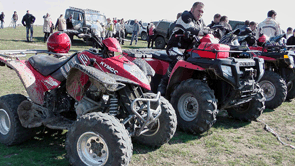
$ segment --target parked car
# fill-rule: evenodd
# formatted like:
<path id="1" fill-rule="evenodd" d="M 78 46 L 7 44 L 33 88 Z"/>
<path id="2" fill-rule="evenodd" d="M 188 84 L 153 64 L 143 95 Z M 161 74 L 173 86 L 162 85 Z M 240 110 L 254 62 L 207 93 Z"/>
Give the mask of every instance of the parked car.
<path id="1" fill-rule="evenodd" d="M 147 40 L 147 24 L 149 23 L 140 23 L 140 29 L 139 36 L 140 36 L 142 40 Z M 135 22 L 134 20 L 129 20 L 125 22 L 125 35 L 127 36 L 128 34 L 132 34 L 133 30 L 133 26 Z"/>
<path id="2" fill-rule="evenodd" d="M 76 36 L 85 40 L 83 41 L 88 41 L 91 28 L 91 25 L 96 23 L 97 20 L 100 20 L 99 21 L 103 26 L 107 24 L 106 18 L 107 17 L 99 12 L 100 11 L 89 9 L 82 9 L 73 7 L 69 7 L 65 12 L 65 19 L 69 18 L 71 14 L 72 16 L 73 14 L 73 20 L 72 20 L 74 28 L 75 29 L 67 30 L 66 32 L 72 40 L 74 35 L 75 36 Z"/>
<path id="3" fill-rule="evenodd" d="M 160 20 L 156 25 L 155 23 L 156 27 L 154 31 L 155 38 L 154 36 L 155 43 L 155 47 L 158 49 L 164 49 L 168 42 L 169 38 L 167 36 L 168 30 L 171 23 L 172 25 L 173 21 L 164 20 Z"/>
<path id="4" fill-rule="evenodd" d="M 238 29 L 244 27 L 245 23 L 244 21 L 239 21 L 229 20 L 229 24 L 230 24 L 233 30 Z"/>

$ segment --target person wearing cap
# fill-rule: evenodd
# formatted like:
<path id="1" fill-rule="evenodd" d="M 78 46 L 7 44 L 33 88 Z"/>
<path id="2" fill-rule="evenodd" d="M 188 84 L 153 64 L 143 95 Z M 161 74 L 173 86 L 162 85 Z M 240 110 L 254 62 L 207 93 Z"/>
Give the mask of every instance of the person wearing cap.
<path id="1" fill-rule="evenodd" d="M 269 37 L 271 37 L 279 35 L 282 33 L 279 23 L 275 20 L 277 14 L 274 10 L 270 10 L 267 15 L 267 18 L 262 22 L 258 25 L 257 30 L 258 28 L 258 33 L 256 34 L 256 38 L 259 38 L 259 35 L 263 34 Z"/>
<path id="2" fill-rule="evenodd" d="M 105 28 L 106 30 L 106 38 L 113 37 L 114 27 L 114 25 L 110 18 L 107 18 L 107 24 Z"/>

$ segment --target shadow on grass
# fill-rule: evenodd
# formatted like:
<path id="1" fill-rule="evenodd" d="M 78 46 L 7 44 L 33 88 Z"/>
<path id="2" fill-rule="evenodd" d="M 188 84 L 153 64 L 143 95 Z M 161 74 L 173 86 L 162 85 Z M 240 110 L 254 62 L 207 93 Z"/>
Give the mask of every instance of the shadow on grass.
<path id="1" fill-rule="evenodd" d="M 1 160 L 0 165 L 4 164 L 5 165 L 30 165 L 33 163 L 36 165 L 41 165 L 45 166 L 54 165 L 69 165 L 68 159 L 65 158 L 66 153 L 65 146 L 65 142 L 66 134 L 59 132 L 55 131 L 45 132 L 39 132 L 31 139 L 21 144 L 7 147 L 3 145 L 0 145 L 1 152 L 0 155 Z"/>

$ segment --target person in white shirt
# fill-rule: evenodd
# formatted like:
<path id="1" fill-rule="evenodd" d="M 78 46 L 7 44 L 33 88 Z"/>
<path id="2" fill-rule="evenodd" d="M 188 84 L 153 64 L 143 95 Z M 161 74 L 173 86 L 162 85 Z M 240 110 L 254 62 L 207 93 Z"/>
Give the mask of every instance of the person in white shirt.
<path id="1" fill-rule="evenodd" d="M 270 10 L 267 15 L 268 17 L 262 22 L 258 25 L 258 32 L 256 38 L 258 39 L 261 34 L 263 34 L 269 37 L 273 37 L 281 34 L 282 32 L 280 28 L 280 27 L 279 23 L 275 20 L 277 14 L 274 10 Z"/>

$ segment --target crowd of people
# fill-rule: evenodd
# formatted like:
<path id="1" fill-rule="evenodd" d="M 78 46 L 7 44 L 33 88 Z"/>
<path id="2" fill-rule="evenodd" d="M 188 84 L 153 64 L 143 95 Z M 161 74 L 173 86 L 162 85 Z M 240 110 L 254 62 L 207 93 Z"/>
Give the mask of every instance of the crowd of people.
<path id="1" fill-rule="evenodd" d="M 240 35 L 245 34 L 250 32 L 254 34 L 257 40 L 260 34 L 264 34 L 269 37 L 275 36 L 283 33 L 276 19 L 277 14 L 274 10 L 270 10 L 267 14 L 267 18 L 259 24 L 253 21 L 246 20 L 244 26 L 241 30 Z M 103 38 L 114 37 L 119 40 L 120 44 L 124 45 L 125 35 L 125 24 L 124 19 L 119 19 L 113 18 L 113 21 L 108 17 L 106 26 L 98 21 L 91 26 L 96 30 L 96 35 L 100 38 L 105 39 Z M 74 29 L 72 18 L 73 18 L 73 15 L 66 19 L 64 17 L 62 13 L 54 25 L 49 13 L 47 14 L 43 16 L 44 22 L 43 26 L 44 38 L 44 42 L 45 42 L 54 29 L 59 31 L 63 31 L 67 29 Z M 197 25 L 202 29 L 206 29 L 201 27 L 206 27 L 213 29 L 216 27 L 222 27 L 223 35 L 233 30 L 232 29 L 227 16 L 226 17 L 218 13 L 214 15 L 213 20 L 207 27 L 203 20 L 204 19 L 196 20 L 201 25 Z M 27 33 L 27 41 L 31 41 L 33 37 L 33 28 L 32 24 L 34 23 L 36 18 L 31 14 L 30 14 L 28 9 L 26 14 L 23 18 L 21 22 L 26 27 Z M 153 47 L 154 41 L 154 32 L 155 26 L 152 22 L 148 24 L 147 31 L 147 48 Z M 140 23 L 136 19 L 133 28 L 132 36 L 131 38 L 130 45 L 132 45 L 133 41 L 137 44 L 138 40 L 138 36 L 140 31 Z M 291 45 L 295 45 L 295 29 L 288 27 L 286 34 L 287 44 Z M 169 39 L 172 33 L 178 30 L 175 26 L 177 24 L 177 20 L 183 20 L 179 17 L 185 17 L 186 12 L 182 13 L 178 13 L 176 21 L 170 26 L 167 35 Z M 12 27 L 16 29 L 16 24 L 18 20 L 18 15 L 15 10 L 12 16 Z M 4 12 L 1 12 L 0 17 L 0 29 L 4 29 L 4 20 L 5 16 Z"/>

